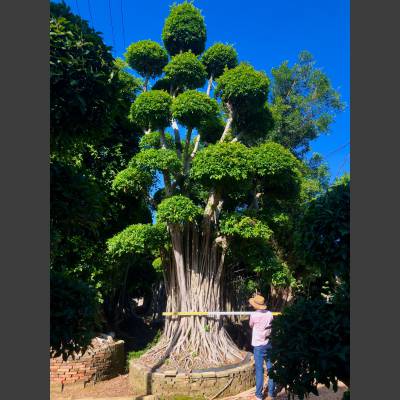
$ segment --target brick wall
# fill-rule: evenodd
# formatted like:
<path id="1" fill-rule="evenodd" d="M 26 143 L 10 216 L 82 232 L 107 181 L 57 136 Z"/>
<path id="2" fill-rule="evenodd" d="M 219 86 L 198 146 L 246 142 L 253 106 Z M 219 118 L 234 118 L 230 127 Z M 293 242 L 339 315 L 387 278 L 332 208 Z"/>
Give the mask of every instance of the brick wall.
<path id="1" fill-rule="evenodd" d="M 101 347 L 94 348 L 90 348 L 82 355 L 76 355 L 74 360 L 70 356 L 65 362 L 61 356 L 56 358 L 50 358 L 50 384 L 69 384 L 79 382 L 83 382 L 98 381 L 112 378 L 124 372 L 125 362 L 124 341 L 120 340 L 112 343 L 108 343 Z"/>
<path id="2" fill-rule="evenodd" d="M 250 361 L 232 368 L 228 368 L 221 371 L 211 372 L 199 372 L 186 374 L 175 371 L 155 372 L 151 373 L 142 365 L 135 360 L 131 361 L 129 369 L 129 382 L 135 393 L 139 395 L 160 395 L 165 398 L 176 396 L 212 397 L 216 395 L 220 397 L 232 396 L 249 389 L 255 386 L 255 380 L 254 361 L 251 357 Z"/>

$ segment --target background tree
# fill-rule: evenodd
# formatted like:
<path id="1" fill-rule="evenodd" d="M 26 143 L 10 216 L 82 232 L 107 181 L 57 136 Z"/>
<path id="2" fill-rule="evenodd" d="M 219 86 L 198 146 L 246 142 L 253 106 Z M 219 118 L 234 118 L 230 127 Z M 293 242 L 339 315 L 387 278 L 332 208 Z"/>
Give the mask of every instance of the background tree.
<path id="1" fill-rule="evenodd" d="M 139 130 L 128 118 L 130 107 L 143 83 L 127 72 L 127 64 L 121 60 L 114 60 L 98 34 L 88 26 L 87 22 L 72 13 L 64 3 L 51 3 L 50 8 L 51 133 L 50 173 L 51 177 L 51 261 L 50 265 L 51 285 L 51 345 L 54 352 L 66 356 L 81 347 L 87 345 L 97 330 L 116 329 L 116 324 L 126 308 L 129 295 L 151 294 L 151 285 L 160 278 L 152 266 L 151 260 L 133 260 L 129 268 L 142 278 L 136 286 L 132 286 L 126 264 L 112 264 L 107 260 L 105 242 L 107 238 L 122 229 L 128 221 L 135 222 L 151 221 L 151 214 L 142 198 L 130 198 L 129 193 L 117 192 L 111 186 L 118 170 L 125 167 L 138 148 Z"/>
<path id="2" fill-rule="evenodd" d="M 119 84 L 110 49 L 104 44 L 100 36 L 81 18 L 71 13 L 69 7 L 64 3 L 52 3 L 50 19 L 50 83 L 51 87 L 50 108 L 50 136 L 53 153 L 60 147 L 66 154 L 66 146 L 76 146 L 83 141 L 95 141 L 103 138 L 109 133 L 115 111 L 116 101 L 119 95 Z"/>
<path id="3" fill-rule="evenodd" d="M 274 361 L 273 377 L 286 388 L 291 396 L 297 395 L 302 399 L 310 393 L 318 394 L 317 385 L 321 383 L 336 390 L 338 379 L 350 387 L 350 299 L 349 295 L 350 281 L 349 277 L 350 249 L 350 222 L 349 218 L 350 206 L 350 181 L 348 176 L 344 176 L 333 184 L 325 193 L 312 201 L 308 205 L 298 229 L 297 245 L 309 269 L 308 273 L 303 272 L 307 286 L 312 285 L 312 290 L 305 290 L 305 297 L 298 297 L 294 305 L 285 309 L 282 315 L 274 320 L 271 338 L 273 350 L 270 355 Z"/>
<path id="4" fill-rule="evenodd" d="M 272 68 L 273 82 L 271 89 L 272 101 L 271 110 L 274 117 L 274 129 L 269 133 L 269 138 L 281 144 L 295 152 L 299 157 L 303 157 L 310 149 L 310 141 L 317 138 L 321 133 L 327 133 L 336 113 L 344 109 L 344 104 L 340 99 L 339 93 L 333 89 L 329 79 L 323 71 L 315 67 L 315 61 L 309 52 L 304 51 L 299 54 L 298 62 L 290 68 L 287 60 L 277 68 Z"/>

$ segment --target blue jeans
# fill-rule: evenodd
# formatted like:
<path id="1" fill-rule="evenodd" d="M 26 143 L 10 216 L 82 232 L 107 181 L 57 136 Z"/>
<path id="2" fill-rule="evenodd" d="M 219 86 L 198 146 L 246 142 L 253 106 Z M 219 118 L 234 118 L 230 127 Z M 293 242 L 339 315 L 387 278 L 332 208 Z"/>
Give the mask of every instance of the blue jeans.
<path id="1" fill-rule="evenodd" d="M 267 352 L 271 347 L 270 343 L 266 344 L 268 345 L 255 346 L 254 349 L 255 370 L 256 376 L 256 394 L 255 392 L 257 398 L 262 399 L 262 395 L 264 380 L 264 361 L 265 359 L 268 373 L 272 367 L 272 364 L 267 354 Z M 272 379 L 269 376 L 268 383 L 268 395 L 274 398 L 275 392 L 275 385 Z"/>

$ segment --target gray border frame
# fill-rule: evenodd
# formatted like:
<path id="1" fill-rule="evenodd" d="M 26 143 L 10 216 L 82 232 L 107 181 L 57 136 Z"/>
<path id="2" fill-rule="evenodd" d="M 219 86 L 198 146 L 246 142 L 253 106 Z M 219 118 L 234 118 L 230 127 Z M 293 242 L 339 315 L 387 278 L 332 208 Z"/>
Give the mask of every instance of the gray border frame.
<path id="1" fill-rule="evenodd" d="M 49 399 L 49 191 L 49 3 L 45 1 L 9 1 L 2 4 L 1 23 L 2 49 L 1 74 L 2 78 L 1 149 L 1 230 L 1 277 L 0 302 L 2 311 L 0 328 L 2 348 L 1 399 Z"/>
<path id="2" fill-rule="evenodd" d="M 394 143 L 399 140 L 399 104 L 398 97 L 400 64 L 394 57 L 399 56 L 398 47 L 399 30 L 397 2 L 387 1 L 351 0 L 351 140 L 352 144 L 351 225 L 351 399 L 374 399 L 397 398 L 398 368 L 400 333 L 396 316 L 400 315 L 398 308 L 399 264 L 399 235 L 398 230 L 400 197 L 394 192 L 399 181 L 398 172 L 399 146 Z"/>
<path id="3" fill-rule="evenodd" d="M 2 58 L 3 96 L 1 163 L 2 179 L 2 217 L 1 221 L 2 267 L 0 298 L 2 310 L 1 342 L 8 361 L 2 361 L 2 398 L 49 398 L 48 346 L 49 342 L 49 176 L 48 160 L 49 150 L 49 77 L 48 1 L 4 2 L 2 17 L 3 39 Z M 398 138 L 398 87 L 399 62 L 393 58 L 398 54 L 398 12 L 390 8 L 397 3 L 387 1 L 351 0 L 351 118 L 352 140 L 351 257 L 351 322 L 352 326 L 351 347 L 351 398 L 365 400 L 396 396 L 400 331 L 396 323 L 399 274 L 399 241 L 398 226 L 400 197 L 393 192 L 399 181 L 397 160 L 399 147 L 390 141 Z"/>

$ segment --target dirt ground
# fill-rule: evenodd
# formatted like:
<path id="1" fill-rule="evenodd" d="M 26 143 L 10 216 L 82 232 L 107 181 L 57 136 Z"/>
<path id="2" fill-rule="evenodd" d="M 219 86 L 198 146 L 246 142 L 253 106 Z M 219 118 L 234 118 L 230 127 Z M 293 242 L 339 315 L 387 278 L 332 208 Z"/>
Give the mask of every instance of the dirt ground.
<path id="1" fill-rule="evenodd" d="M 124 397 L 125 398 L 134 397 L 134 395 L 128 384 L 128 375 L 124 374 L 107 381 L 99 382 L 95 385 L 89 384 L 84 388 L 77 386 L 65 387 L 62 392 L 52 391 L 51 394 L 51 400 L 75 400 L 89 398 L 94 399 L 98 398 L 103 400 L 108 397 L 111 400 Z M 320 396 L 310 395 L 309 399 L 330 400 L 341 400 L 343 393 L 346 389 L 345 384 L 339 384 L 339 390 L 335 393 L 323 386 L 319 387 Z M 255 399 L 254 394 L 255 392 L 254 388 L 235 396 L 226 398 L 220 400 L 251 400 Z M 277 395 L 277 399 L 282 400 L 288 399 L 283 391 Z"/>

